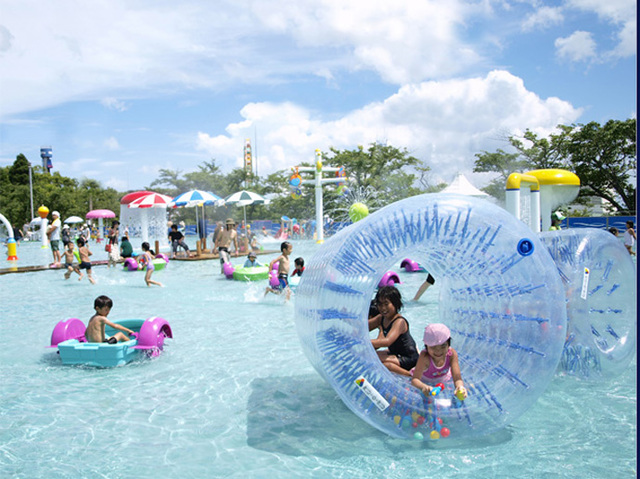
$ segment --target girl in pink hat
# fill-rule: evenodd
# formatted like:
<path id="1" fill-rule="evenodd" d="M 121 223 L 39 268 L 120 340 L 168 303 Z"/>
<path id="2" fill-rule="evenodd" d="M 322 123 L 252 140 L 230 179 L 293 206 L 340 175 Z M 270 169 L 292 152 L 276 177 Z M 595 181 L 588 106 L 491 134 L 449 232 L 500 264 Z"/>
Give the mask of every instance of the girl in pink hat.
<path id="1" fill-rule="evenodd" d="M 425 347 L 420 353 L 417 363 L 414 369 L 411 384 L 422 391 L 425 395 L 429 395 L 433 387 L 438 383 L 445 383 L 453 379 L 456 396 L 461 399 L 466 398 L 467 393 L 461 376 L 457 352 L 450 347 L 451 339 L 449 328 L 445 324 L 436 323 L 428 325 L 425 329 L 423 339 Z"/>

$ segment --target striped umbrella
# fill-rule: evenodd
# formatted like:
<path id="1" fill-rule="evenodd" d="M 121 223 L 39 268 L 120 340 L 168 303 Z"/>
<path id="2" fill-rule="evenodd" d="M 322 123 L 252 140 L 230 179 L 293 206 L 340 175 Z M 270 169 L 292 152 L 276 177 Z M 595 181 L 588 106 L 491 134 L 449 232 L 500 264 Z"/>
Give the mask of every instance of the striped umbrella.
<path id="1" fill-rule="evenodd" d="M 239 206 L 243 206 L 244 212 L 244 222 L 246 226 L 246 206 L 254 204 L 269 204 L 270 200 L 256 193 L 246 190 L 242 190 L 231 195 L 225 198 L 225 203 L 230 204 L 235 204 Z"/>
<path id="2" fill-rule="evenodd" d="M 160 194 L 155 192 L 144 196 L 142 196 L 133 201 L 129 203 L 128 208 L 157 208 L 159 207 L 168 208 L 172 199 L 170 196 Z"/>
<path id="3" fill-rule="evenodd" d="M 210 192 L 199 190 L 191 190 L 174 197 L 171 202 L 170 206 L 177 207 L 181 207 L 183 206 L 190 207 L 198 205 L 210 205 L 214 204 L 218 206 L 224 205 L 224 200 L 220 197 Z"/>
<path id="4" fill-rule="evenodd" d="M 199 237 L 201 237 L 199 229 L 200 228 L 198 218 L 198 206 L 203 206 L 203 223 L 205 223 L 204 212 L 204 205 L 212 205 L 221 206 L 225 204 L 225 201 L 220 197 L 210 192 L 199 190 L 192 190 L 181 194 L 173 198 L 170 204 L 171 207 L 196 207 L 196 227 Z"/>

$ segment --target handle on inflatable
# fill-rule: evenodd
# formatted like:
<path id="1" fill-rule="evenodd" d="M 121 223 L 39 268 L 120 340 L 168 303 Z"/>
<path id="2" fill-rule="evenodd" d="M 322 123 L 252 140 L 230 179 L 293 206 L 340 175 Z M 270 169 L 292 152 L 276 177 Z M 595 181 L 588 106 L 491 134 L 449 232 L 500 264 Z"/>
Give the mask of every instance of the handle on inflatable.
<path id="1" fill-rule="evenodd" d="M 398 275 L 395 272 L 391 271 L 387 271 L 383 276 L 380 281 L 378 285 L 378 287 L 390 286 L 394 286 L 396 284 L 400 284 L 400 280 Z"/>
<path id="2" fill-rule="evenodd" d="M 280 282 L 278 278 L 277 272 L 275 270 L 271 270 L 269 274 L 269 283 L 272 288 L 276 288 L 280 286 Z"/>
<path id="3" fill-rule="evenodd" d="M 169 261 L 169 259 L 167 255 L 163 253 L 158 253 L 155 257 L 155 258 L 159 259 L 163 259 L 167 264 Z"/>
<path id="4" fill-rule="evenodd" d="M 131 258 L 126 258 L 124 262 L 124 268 L 130 271 L 137 271 L 138 269 L 138 263 L 135 259 L 130 257 Z"/>
<path id="5" fill-rule="evenodd" d="M 54 328 L 52 333 L 50 347 L 56 347 L 61 342 L 71 339 L 78 339 L 81 343 L 86 341 L 84 336 L 86 328 L 83 322 L 77 318 L 71 318 L 64 321 L 58 322 Z"/>
<path id="6" fill-rule="evenodd" d="M 231 263 L 227 262 L 225 262 L 223 266 L 223 272 L 227 278 L 228 279 L 233 279 L 233 274 L 235 270 L 235 269 Z"/>

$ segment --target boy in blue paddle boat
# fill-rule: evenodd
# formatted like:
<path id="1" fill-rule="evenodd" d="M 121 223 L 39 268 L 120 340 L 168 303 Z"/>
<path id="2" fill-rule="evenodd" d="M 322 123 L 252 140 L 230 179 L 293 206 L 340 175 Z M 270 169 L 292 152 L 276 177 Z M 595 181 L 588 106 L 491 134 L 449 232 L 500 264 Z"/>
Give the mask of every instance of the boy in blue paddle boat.
<path id="1" fill-rule="evenodd" d="M 123 333 L 125 332 L 130 335 L 134 333 L 134 331 L 108 320 L 107 317 L 113 306 L 113 301 L 108 297 L 103 295 L 96 298 L 94 302 L 94 308 L 96 312 L 90 319 L 85 332 L 85 337 L 88 342 L 115 344 L 120 341 L 128 341 L 131 339 Z M 124 331 L 116 333 L 113 337 L 106 338 L 105 333 L 105 324 L 117 330 Z"/>

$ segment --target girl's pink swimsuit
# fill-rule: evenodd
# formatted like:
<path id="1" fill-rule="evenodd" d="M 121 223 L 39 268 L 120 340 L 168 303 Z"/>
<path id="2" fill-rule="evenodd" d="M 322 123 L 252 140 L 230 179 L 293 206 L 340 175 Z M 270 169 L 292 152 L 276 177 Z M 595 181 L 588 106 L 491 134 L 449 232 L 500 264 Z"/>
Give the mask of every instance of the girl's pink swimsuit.
<path id="1" fill-rule="evenodd" d="M 440 382 L 449 381 L 451 378 L 450 367 L 451 361 L 451 357 L 453 352 L 450 348 L 447 353 L 445 358 L 445 362 L 443 366 L 439 368 L 435 366 L 434 361 L 430 358 L 430 363 L 428 368 L 423 372 L 422 376 L 422 380 L 430 384 L 435 384 Z"/>

